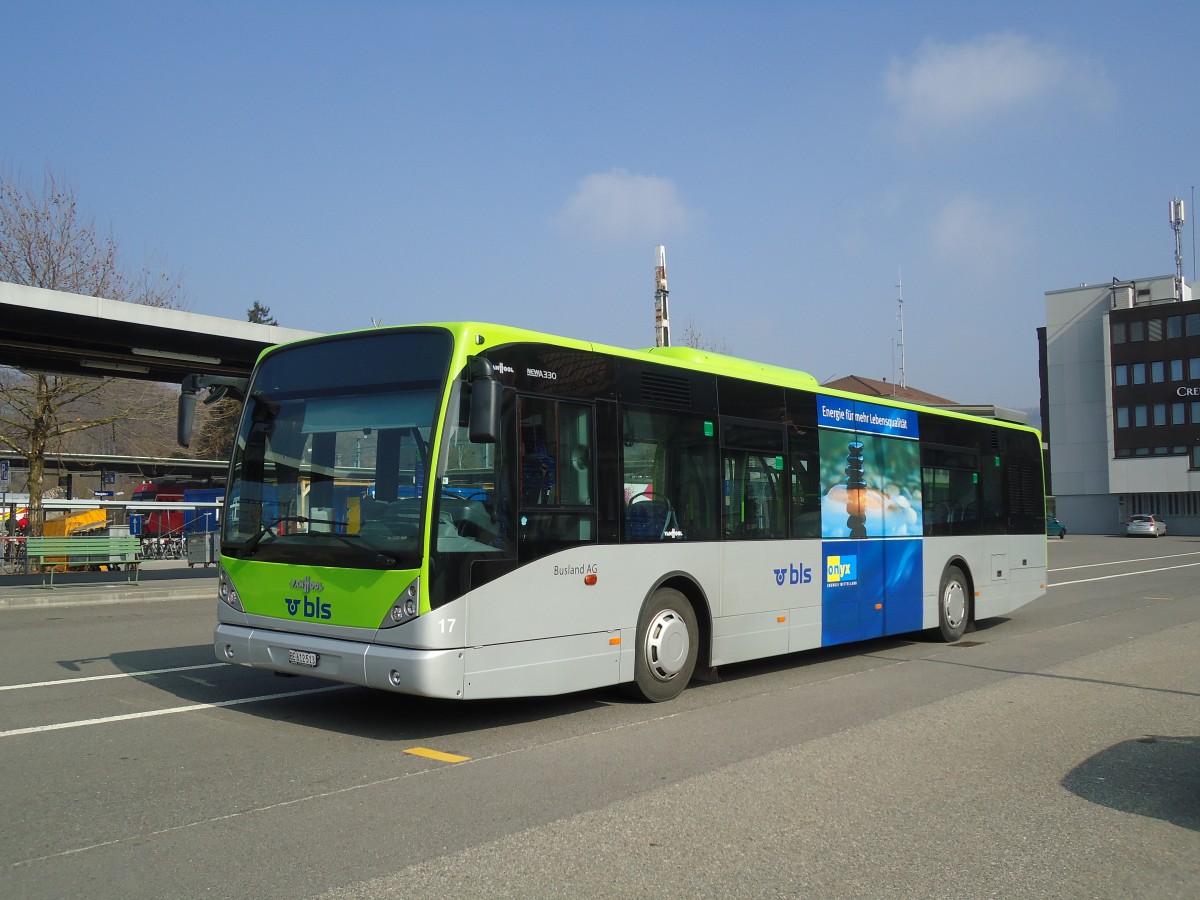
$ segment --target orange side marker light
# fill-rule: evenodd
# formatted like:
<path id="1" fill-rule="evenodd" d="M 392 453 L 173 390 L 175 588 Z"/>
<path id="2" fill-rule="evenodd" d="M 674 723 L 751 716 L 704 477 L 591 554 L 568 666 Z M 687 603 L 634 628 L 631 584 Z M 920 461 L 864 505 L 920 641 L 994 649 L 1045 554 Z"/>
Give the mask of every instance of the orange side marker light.
<path id="1" fill-rule="evenodd" d="M 598 578 L 597 574 L 593 573 L 585 574 L 584 581 L 585 585 L 592 586 L 597 584 Z"/>

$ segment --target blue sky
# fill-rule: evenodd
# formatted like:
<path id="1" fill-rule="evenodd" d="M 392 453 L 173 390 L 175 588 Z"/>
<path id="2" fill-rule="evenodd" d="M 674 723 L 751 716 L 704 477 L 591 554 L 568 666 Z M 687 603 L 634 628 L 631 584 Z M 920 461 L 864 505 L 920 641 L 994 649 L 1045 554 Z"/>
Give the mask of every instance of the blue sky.
<path id="1" fill-rule="evenodd" d="M 259 300 L 286 326 L 321 331 L 436 320 L 481 319 L 624 346 L 652 345 L 655 246 L 666 245 L 676 343 L 688 324 L 737 355 L 809 371 L 822 381 L 847 374 L 899 378 L 897 283 L 903 278 L 906 383 L 959 401 L 1034 407 L 1038 394 L 1036 337 L 1048 290 L 1173 272 L 1175 260 L 1167 203 L 1176 195 L 1188 202 L 1183 271 L 1193 280 L 1191 191 L 1200 177 L 1195 52 L 1200 5 L 1189 3 L 739 3 L 65 2 L 0 0 L 6 36 L 0 55 L 0 167 L 39 184 L 47 165 L 71 182 L 83 206 L 118 237 L 127 264 L 163 263 L 180 274 L 193 312 L 240 318 Z"/>

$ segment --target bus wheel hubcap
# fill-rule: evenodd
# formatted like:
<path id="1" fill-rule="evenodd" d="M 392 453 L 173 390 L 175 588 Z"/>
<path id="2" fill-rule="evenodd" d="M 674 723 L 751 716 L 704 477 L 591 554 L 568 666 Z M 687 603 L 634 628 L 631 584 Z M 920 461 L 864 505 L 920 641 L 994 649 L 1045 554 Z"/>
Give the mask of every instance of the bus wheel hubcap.
<path id="1" fill-rule="evenodd" d="M 947 623 L 952 627 L 956 627 L 964 620 L 966 609 L 966 597 L 962 586 L 957 582 L 952 582 L 945 588 L 944 601 L 945 612 Z"/>
<path id="2" fill-rule="evenodd" d="M 675 677 L 683 667 L 688 657 L 690 649 L 690 641 L 687 627 L 680 615 L 673 610 L 668 609 L 660 612 L 653 618 L 647 630 L 645 653 L 648 668 L 655 678 L 661 681 L 669 681 Z"/>

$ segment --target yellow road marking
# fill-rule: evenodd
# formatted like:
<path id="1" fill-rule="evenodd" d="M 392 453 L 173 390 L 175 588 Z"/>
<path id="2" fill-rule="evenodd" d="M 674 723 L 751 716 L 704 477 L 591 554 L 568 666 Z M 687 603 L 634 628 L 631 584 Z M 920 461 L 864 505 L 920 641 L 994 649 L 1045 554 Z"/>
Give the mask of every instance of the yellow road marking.
<path id="1" fill-rule="evenodd" d="M 470 760 L 470 757 L 466 756 L 457 755 L 422 747 L 417 747 L 404 750 L 404 752 L 413 755 L 449 763 L 457 763 Z"/>

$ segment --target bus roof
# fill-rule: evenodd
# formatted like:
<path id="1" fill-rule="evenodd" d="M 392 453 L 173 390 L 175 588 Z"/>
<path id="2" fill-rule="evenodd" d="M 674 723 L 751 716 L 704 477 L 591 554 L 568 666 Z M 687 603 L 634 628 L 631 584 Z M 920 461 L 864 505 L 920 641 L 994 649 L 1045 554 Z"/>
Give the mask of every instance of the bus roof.
<path id="1" fill-rule="evenodd" d="M 1029 425 L 998 418 L 986 418 L 950 409 L 891 398 L 858 394 L 821 385 L 814 376 L 806 372 L 685 346 L 657 347 L 641 349 L 629 349 L 515 327 L 474 321 L 418 323 L 363 329 L 303 339 L 294 343 L 311 343 L 331 338 L 365 335 L 382 331 L 427 328 L 445 329 L 455 336 L 461 347 L 484 350 L 515 343 L 547 343 L 566 348 L 602 353 L 622 358 L 648 360 L 667 365 L 823 393 L 833 396 L 858 399 L 893 407 L 928 410 L 947 417 L 993 423 L 1007 429 L 1030 431 L 1041 436 L 1038 430 Z M 261 357 L 275 350 L 279 346 L 265 349 Z"/>

